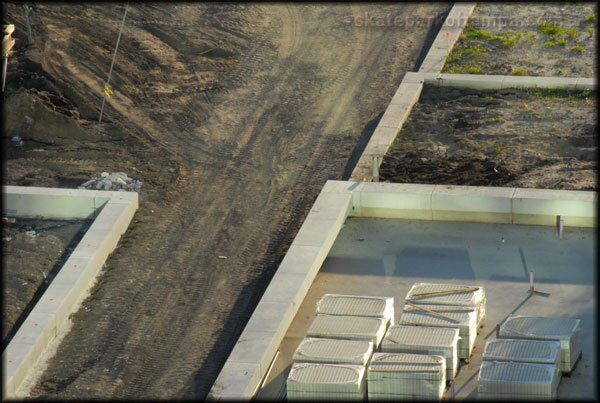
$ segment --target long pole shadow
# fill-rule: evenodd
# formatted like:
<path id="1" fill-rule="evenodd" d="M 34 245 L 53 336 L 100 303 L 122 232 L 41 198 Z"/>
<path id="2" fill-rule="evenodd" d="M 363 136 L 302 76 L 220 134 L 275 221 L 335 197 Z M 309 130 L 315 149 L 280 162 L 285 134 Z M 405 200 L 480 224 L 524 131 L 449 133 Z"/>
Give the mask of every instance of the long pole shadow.
<path id="1" fill-rule="evenodd" d="M 520 303 L 493 328 L 484 338 L 484 339 L 488 339 L 491 335 L 495 333 L 496 329 L 496 327 L 501 325 L 509 316 L 513 314 L 525 304 L 534 294 L 534 293 L 529 292 L 526 298 Z"/>

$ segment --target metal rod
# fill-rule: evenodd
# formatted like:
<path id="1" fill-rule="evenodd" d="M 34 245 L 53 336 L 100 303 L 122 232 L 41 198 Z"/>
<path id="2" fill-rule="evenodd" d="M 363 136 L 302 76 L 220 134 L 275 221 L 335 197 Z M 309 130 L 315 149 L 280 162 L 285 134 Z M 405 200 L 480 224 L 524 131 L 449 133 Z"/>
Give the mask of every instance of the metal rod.
<path id="1" fill-rule="evenodd" d="M 6 78 L 7 70 L 7 63 L 8 57 L 4 57 L 3 60 L 2 80 L 2 92 L 4 92 Z"/>
<path id="2" fill-rule="evenodd" d="M 531 292 L 534 292 L 534 275 L 533 271 L 529 271 L 530 289 Z"/>
<path id="3" fill-rule="evenodd" d="M 28 39 L 28 44 L 30 45 L 33 43 L 30 22 L 29 14 L 31 9 L 26 2 L 23 6 L 25 16 L 26 24 Z"/>
<path id="4" fill-rule="evenodd" d="M 379 182 L 379 171 L 378 158 L 377 156 L 373 156 L 373 164 L 372 168 L 373 182 Z"/>
<path id="5" fill-rule="evenodd" d="M 558 231 L 559 233 L 559 239 L 563 240 L 563 232 L 564 224 L 564 220 L 561 218 L 559 221 Z"/>
<path id="6" fill-rule="evenodd" d="M 128 9 L 128 2 L 126 5 L 121 26 L 119 30 L 118 36 L 114 51 L 112 60 L 107 79 L 104 86 L 103 91 L 103 100 L 99 117 L 99 122 L 101 122 L 107 95 L 105 92 L 105 88 L 108 87 L 115 62 L 118 49 L 122 33 L 125 23 L 125 21 Z"/>

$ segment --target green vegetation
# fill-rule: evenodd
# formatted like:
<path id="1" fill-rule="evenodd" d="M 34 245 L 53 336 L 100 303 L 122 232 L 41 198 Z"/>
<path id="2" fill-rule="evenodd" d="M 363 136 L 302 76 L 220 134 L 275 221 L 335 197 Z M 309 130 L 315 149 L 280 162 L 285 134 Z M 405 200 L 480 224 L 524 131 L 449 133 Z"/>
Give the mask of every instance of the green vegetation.
<path id="1" fill-rule="evenodd" d="M 596 21 L 596 16 L 595 14 L 591 14 L 589 15 L 585 18 L 585 22 L 592 23 Z"/>
<path id="2" fill-rule="evenodd" d="M 566 32 L 564 28 L 553 22 L 549 21 L 544 21 L 538 25 L 538 31 L 542 34 L 548 35 L 551 40 L 555 41 L 558 39 L 564 38 L 566 36 Z"/>
<path id="3" fill-rule="evenodd" d="M 544 103 L 546 104 L 560 99 L 565 100 L 574 100 L 578 99 L 582 100 L 595 99 L 596 97 L 596 92 L 591 92 L 588 90 L 583 90 L 573 91 L 557 89 L 539 88 L 526 88 L 525 91 L 529 94 L 538 98 Z"/>
<path id="4" fill-rule="evenodd" d="M 505 46 L 509 48 L 517 44 L 520 39 L 527 36 L 522 32 L 507 33 L 503 35 L 499 35 L 493 34 L 487 31 L 482 30 L 473 28 L 468 26 L 464 30 L 461 38 L 465 40 L 474 40 L 486 42 L 499 41 Z"/>
<path id="5" fill-rule="evenodd" d="M 595 35 L 594 34 L 594 28 L 592 27 L 588 27 L 587 29 L 586 27 L 586 32 L 591 36 Z"/>
<path id="6" fill-rule="evenodd" d="M 488 122 L 493 123 L 502 123 L 506 122 L 506 119 L 500 116 L 496 116 L 498 117 L 491 118 Z"/>
<path id="7" fill-rule="evenodd" d="M 528 75 L 528 72 L 523 68 L 516 68 L 511 71 L 511 75 L 516 76 L 524 76 Z"/>
<path id="8" fill-rule="evenodd" d="M 576 39 L 577 35 L 577 28 L 575 27 L 571 27 L 566 30 L 566 34 L 573 39 Z"/>
<path id="9" fill-rule="evenodd" d="M 522 35 L 520 32 L 517 32 L 512 34 L 510 33 L 505 34 L 503 39 L 502 40 L 503 45 L 510 48 L 511 47 L 517 44 Z"/>
<path id="10" fill-rule="evenodd" d="M 468 63 L 462 66 L 448 66 L 447 71 L 445 72 L 456 74 L 481 74 L 481 67 L 472 63 Z"/>
<path id="11" fill-rule="evenodd" d="M 571 51 L 581 54 L 584 53 L 585 49 L 584 47 L 578 44 L 576 45 L 574 45 L 571 49 Z"/>
<path id="12" fill-rule="evenodd" d="M 549 41 L 545 42 L 544 46 L 547 47 L 564 46 L 567 44 L 567 40 L 565 39 L 561 39 L 557 41 Z"/>
<path id="13" fill-rule="evenodd" d="M 502 37 L 499 35 L 495 35 L 483 30 L 475 29 L 467 25 L 464 30 L 462 36 L 463 39 L 470 40 L 493 41 L 491 40 L 502 40 Z"/>
<path id="14" fill-rule="evenodd" d="M 495 150 L 496 154 L 500 154 L 502 151 L 503 150 L 501 145 L 500 143 L 496 143 L 495 146 Z"/>

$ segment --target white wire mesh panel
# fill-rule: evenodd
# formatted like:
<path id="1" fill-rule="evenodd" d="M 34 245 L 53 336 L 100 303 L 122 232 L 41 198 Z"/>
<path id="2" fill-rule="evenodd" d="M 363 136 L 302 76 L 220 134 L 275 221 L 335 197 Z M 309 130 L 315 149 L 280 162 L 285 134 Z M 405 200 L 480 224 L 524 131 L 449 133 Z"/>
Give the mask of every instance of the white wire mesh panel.
<path id="1" fill-rule="evenodd" d="M 468 359 L 471 355 L 477 334 L 477 313 L 473 308 L 467 307 L 446 306 L 438 305 L 420 305 L 417 307 L 405 304 L 400 320 L 400 324 L 405 325 L 459 328 L 458 357 L 462 359 Z M 434 314 L 423 309 L 436 312 Z"/>
<path id="2" fill-rule="evenodd" d="M 325 400 L 356 399 L 363 400 L 366 395 L 366 371 L 364 366 L 355 365 L 351 365 L 312 363 L 294 363 L 287 380 L 287 395 L 288 399 L 308 399 Z"/>
<path id="3" fill-rule="evenodd" d="M 440 356 L 400 353 L 375 353 L 370 364 L 368 374 L 368 393 L 369 399 L 389 399 L 393 397 L 400 400 L 411 399 L 429 399 L 440 400 L 445 389 L 446 375 L 445 358 Z"/>
<path id="4" fill-rule="evenodd" d="M 373 342 L 365 340 L 348 340 L 321 338 L 305 338 L 298 347 L 293 356 L 293 362 L 309 362 L 322 363 L 345 364 L 366 365 L 370 358 L 373 351 Z"/>
<path id="5" fill-rule="evenodd" d="M 507 339 L 492 340 L 487 342 L 484 349 L 483 356 L 483 361 L 506 361 L 551 364 L 560 366 L 560 344 L 558 341 L 548 340 Z"/>
<path id="6" fill-rule="evenodd" d="M 316 313 L 321 314 L 352 316 L 357 316 L 378 317 L 383 318 L 392 325 L 394 324 L 394 299 L 391 297 L 367 296 L 330 294 L 325 294 L 317 304 Z"/>
<path id="7" fill-rule="evenodd" d="M 502 338 L 515 338 L 549 340 L 559 340 L 561 349 L 561 369 L 563 373 L 570 373 L 582 351 L 581 342 L 581 333 L 580 320 L 572 318 L 546 317 L 541 317 L 521 315 L 513 315 L 508 317 L 500 327 L 498 335 Z"/>
<path id="8" fill-rule="evenodd" d="M 475 308 L 477 312 L 477 325 L 482 326 L 486 315 L 486 300 L 485 289 L 480 286 L 428 283 L 415 283 L 407 294 L 406 300 L 415 304 L 438 305 L 463 306 L 467 306 Z"/>
<path id="9" fill-rule="evenodd" d="M 307 332 L 307 337 L 331 338 L 342 339 L 368 340 L 374 343 L 374 349 L 377 349 L 386 331 L 386 319 L 370 317 L 350 316 L 342 316 L 318 314 L 313 321 Z"/>
<path id="10" fill-rule="evenodd" d="M 521 363 L 493 361 L 484 361 L 481 366 L 478 377 L 478 399 L 489 398 L 496 399 L 500 398 L 521 399 L 555 399 L 559 382 L 558 371 L 555 365 L 547 364 Z"/>
<path id="11" fill-rule="evenodd" d="M 386 333 L 382 342 L 381 347 L 382 352 L 387 353 L 409 353 L 427 355 L 435 355 L 444 357 L 446 361 L 446 376 L 447 380 L 452 380 L 456 374 L 458 365 L 458 356 L 457 349 L 459 337 L 459 328 L 453 328 L 399 325 L 390 327 Z"/>

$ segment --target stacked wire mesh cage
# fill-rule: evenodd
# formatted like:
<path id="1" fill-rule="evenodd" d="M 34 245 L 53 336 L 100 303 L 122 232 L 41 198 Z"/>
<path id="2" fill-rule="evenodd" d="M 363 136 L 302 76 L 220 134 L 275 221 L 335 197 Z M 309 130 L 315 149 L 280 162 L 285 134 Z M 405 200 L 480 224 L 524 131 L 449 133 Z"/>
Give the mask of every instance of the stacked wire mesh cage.
<path id="1" fill-rule="evenodd" d="M 316 316 L 308 330 L 306 336 L 294 353 L 292 366 L 287 381 L 287 400 L 305 399 L 326 400 L 364 400 L 367 396 L 367 367 L 373 353 L 379 346 L 389 325 L 394 323 L 394 298 L 327 294 L 317 303 Z"/>
<path id="2" fill-rule="evenodd" d="M 558 395 L 558 388 L 562 374 L 570 374 L 582 353 L 580 320 L 572 318 L 548 317 L 541 317 L 521 315 L 510 315 L 502 324 L 498 331 L 499 339 L 486 343 L 483 356 L 483 363 L 478 376 L 478 396 L 483 399 L 555 400 Z"/>
<path id="3" fill-rule="evenodd" d="M 292 366 L 287 381 L 287 399 L 348 400 L 439 400 L 443 398 L 448 382 L 455 379 L 461 358 L 468 359 L 471 354 L 478 327 L 482 324 L 485 317 L 485 290 L 481 287 L 441 284 L 427 284 L 419 283 L 412 286 L 397 326 L 394 319 L 394 298 L 382 297 L 327 294 L 317 303 L 316 315 L 304 338 L 294 353 Z"/>

